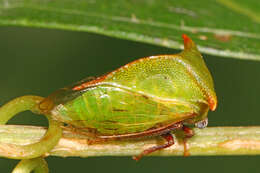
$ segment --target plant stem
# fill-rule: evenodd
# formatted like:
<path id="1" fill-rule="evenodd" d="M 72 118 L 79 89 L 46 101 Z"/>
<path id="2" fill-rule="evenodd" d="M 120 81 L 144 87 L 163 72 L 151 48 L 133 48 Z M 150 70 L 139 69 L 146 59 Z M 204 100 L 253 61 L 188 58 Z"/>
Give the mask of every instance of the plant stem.
<path id="1" fill-rule="evenodd" d="M 187 140 L 187 147 L 188 151 L 191 156 L 200 155 L 255 155 L 260 154 L 260 126 L 258 127 L 211 127 L 203 129 L 194 129 L 195 136 Z M 143 139 L 138 139 L 110 141 L 103 143 L 88 145 L 86 136 L 84 136 L 63 129 L 63 136 L 58 143 L 50 152 L 45 154 L 47 157 L 48 155 L 65 157 L 72 156 L 84 157 L 93 156 L 131 156 L 139 154 L 143 150 L 155 145 L 165 142 L 164 140 L 159 137 Z M 8 151 L 9 145 L 15 144 L 20 145 L 24 145 L 36 142 L 40 140 L 44 136 L 46 129 L 42 127 L 11 125 L 0 125 L 0 156 L 4 157 L 12 151 Z M 184 146 L 181 139 L 177 139 L 175 144 L 171 147 L 152 154 L 158 156 L 183 156 Z"/>

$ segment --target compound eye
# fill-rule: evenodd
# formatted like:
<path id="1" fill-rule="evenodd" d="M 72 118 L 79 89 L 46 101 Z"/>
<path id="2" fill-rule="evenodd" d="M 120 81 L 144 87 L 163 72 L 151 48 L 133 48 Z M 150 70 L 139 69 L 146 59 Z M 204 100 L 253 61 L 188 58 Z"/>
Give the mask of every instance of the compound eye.
<path id="1" fill-rule="evenodd" d="M 208 118 L 206 118 L 196 123 L 195 124 L 196 127 L 201 129 L 207 127 L 208 123 Z"/>

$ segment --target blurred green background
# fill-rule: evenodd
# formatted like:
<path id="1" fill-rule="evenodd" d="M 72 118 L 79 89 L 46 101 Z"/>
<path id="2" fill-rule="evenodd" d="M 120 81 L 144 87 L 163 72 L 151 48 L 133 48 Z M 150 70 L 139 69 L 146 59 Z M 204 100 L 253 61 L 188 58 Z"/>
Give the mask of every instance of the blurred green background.
<path id="1" fill-rule="evenodd" d="M 0 27 L 0 34 L 0 105 L 16 97 L 28 94 L 46 96 L 57 89 L 77 81 L 88 76 L 98 76 L 110 71 L 138 58 L 151 55 L 176 53 L 180 51 L 123 40 L 82 32 L 73 32 L 57 30 L 8 27 Z M 260 171 L 260 156 L 227 156 L 223 157 L 146 157 L 137 163 L 129 157 L 101 157 L 79 158 L 64 158 L 52 157 L 46 158 L 49 164 L 50 172 L 60 173 L 81 172 L 96 172 L 119 173 L 123 172 L 127 173 L 138 172 L 146 173 L 171 172 L 201 172 L 199 173 L 232 172 L 240 173 L 249 172 L 251 173 Z M 260 125 L 259 101 L 260 95 L 260 85 L 259 76 L 260 62 L 248 61 L 216 57 L 205 55 L 203 56 L 212 74 L 214 79 L 219 102 L 217 111 L 209 113 L 209 126 L 249 126 Z M 10 121 L 10 124 L 22 124 L 47 125 L 47 122 L 43 116 L 38 116 L 25 112 L 14 118 Z M 0 159 L 0 173 L 10 172 L 18 161 L 6 159 Z"/>

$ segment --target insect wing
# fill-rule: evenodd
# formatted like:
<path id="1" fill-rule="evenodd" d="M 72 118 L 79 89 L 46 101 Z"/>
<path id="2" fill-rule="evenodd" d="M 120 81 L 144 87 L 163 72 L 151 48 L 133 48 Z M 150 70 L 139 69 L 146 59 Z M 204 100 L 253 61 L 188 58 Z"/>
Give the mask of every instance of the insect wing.
<path id="1" fill-rule="evenodd" d="M 172 123 L 181 121 L 186 119 L 193 113 L 193 109 L 191 107 L 175 102 L 161 102 L 145 95 L 132 91 L 125 90 L 125 89 L 108 86 L 98 86 L 90 89 L 77 98 L 63 105 L 57 106 L 56 113 L 58 112 L 66 123 L 74 125 L 78 127 L 95 129 L 102 134 L 112 134 L 110 135 L 118 134 L 133 133 L 147 130 L 147 129 L 159 127 Z"/>

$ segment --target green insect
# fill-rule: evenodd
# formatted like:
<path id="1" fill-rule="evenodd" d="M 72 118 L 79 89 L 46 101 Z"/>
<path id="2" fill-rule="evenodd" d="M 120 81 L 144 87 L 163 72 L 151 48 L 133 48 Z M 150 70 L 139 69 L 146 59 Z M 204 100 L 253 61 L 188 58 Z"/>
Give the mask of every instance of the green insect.
<path id="1" fill-rule="evenodd" d="M 0 123 L 4 124 L 13 116 L 19 112 L 26 110 L 30 110 L 37 113 L 46 115 L 49 121 L 49 128 L 42 140 L 37 143 L 23 146 L 16 146 L 24 150 L 24 154 L 9 155 L 5 157 L 17 159 L 27 159 L 39 157 L 50 150 L 56 145 L 62 134 L 61 125 L 66 124 L 70 127 L 92 135 L 93 141 L 105 142 L 109 140 L 136 138 L 141 138 L 147 136 L 161 136 L 166 140 L 165 144 L 148 148 L 133 159 L 138 160 L 143 156 L 158 150 L 169 147 L 175 143 L 170 132 L 178 130 L 182 130 L 186 133 L 187 137 L 191 137 L 194 133 L 185 125 L 194 125 L 199 128 L 203 128 L 207 126 L 207 115 L 209 110 L 215 110 L 217 105 L 217 99 L 212 78 L 207 68 L 201 55 L 193 41 L 185 35 L 183 35 L 184 43 L 184 51 L 178 54 L 153 56 L 139 59 L 123 66 L 112 72 L 97 78 L 84 80 L 71 86 L 58 90 L 46 98 L 42 98 L 37 96 L 24 96 L 13 100 L 0 108 Z"/>

